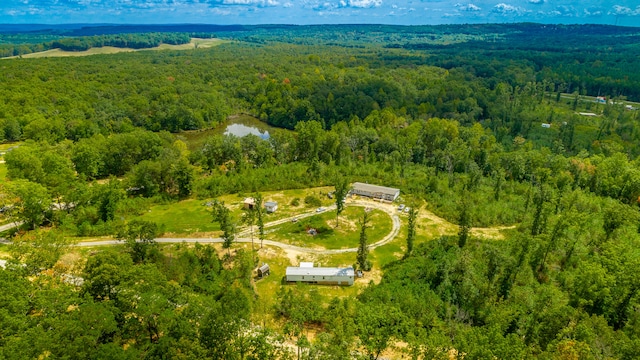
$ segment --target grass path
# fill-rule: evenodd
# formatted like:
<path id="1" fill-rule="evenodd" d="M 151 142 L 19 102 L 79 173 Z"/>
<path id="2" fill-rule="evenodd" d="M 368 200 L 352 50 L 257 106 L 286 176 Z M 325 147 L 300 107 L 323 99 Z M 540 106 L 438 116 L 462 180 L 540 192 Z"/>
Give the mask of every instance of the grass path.
<path id="1" fill-rule="evenodd" d="M 400 231 L 401 225 L 401 221 L 397 211 L 395 205 L 362 200 L 348 202 L 347 206 L 353 206 L 373 208 L 383 211 L 391 217 L 392 221 L 392 228 L 390 232 L 380 240 L 369 245 L 370 250 L 386 245 L 396 237 Z M 264 239 L 262 244 L 280 248 L 286 251 L 292 251 L 296 253 L 323 255 L 331 255 L 357 252 L 357 248 L 332 249 L 303 247 L 277 241 Z M 449 222 L 426 210 L 422 210 L 421 218 L 430 220 L 442 229 L 441 234 L 454 234 L 458 231 L 458 226 Z M 172 238 L 157 238 L 155 242 L 162 243 L 222 243 L 223 239 L 216 237 L 201 238 L 195 237 L 174 237 Z M 472 228 L 471 233 L 477 236 L 497 238 L 501 237 L 500 231 L 514 228 L 515 226 L 503 227 L 485 228 Z M 265 228 L 269 228 L 289 222 L 294 218 L 301 219 L 319 214 L 314 211 L 309 211 L 304 213 L 273 221 L 265 224 Z M 75 246 L 84 247 L 114 245 L 123 244 L 118 240 L 98 240 L 94 241 L 84 241 L 76 244 Z M 240 243 L 251 243 L 252 239 L 247 237 L 250 233 L 249 229 L 243 229 L 237 235 L 235 242 Z M 335 210 L 335 205 L 326 208 L 325 212 Z M 254 237 L 253 242 L 259 246 L 260 241 Z"/>

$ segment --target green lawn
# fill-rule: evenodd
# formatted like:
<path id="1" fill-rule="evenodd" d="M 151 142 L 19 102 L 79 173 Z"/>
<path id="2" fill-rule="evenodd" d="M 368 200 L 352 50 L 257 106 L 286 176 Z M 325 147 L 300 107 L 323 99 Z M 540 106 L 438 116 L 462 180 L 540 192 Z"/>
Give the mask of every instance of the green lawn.
<path id="1" fill-rule="evenodd" d="M 199 200 L 187 200 L 176 203 L 152 206 L 148 212 L 136 218 L 142 220 L 151 221 L 164 226 L 164 231 L 168 233 L 181 234 L 189 234 L 201 232 L 210 232 L 219 230 L 219 224 L 212 222 L 211 208 L 204 205 L 205 201 Z"/>
<path id="2" fill-rule="evenodd" d="M 358 221 L 362 216 L 364 211 L 362 207 L 351 206 L 346 208 L 340 218 L 340 226 L 335 228 L 336 211 L 326 211 L 315 216 L 303 219 L 295 223 L 286 223 L 275 228 L 273 232 L 267 235 L 268 239 L 292 244 L 297 246 L 316 247 L 322 247 L 328 249 L 353 248 L 358 246 L 360 229 Z M 370 216 L 368 233 L 369 244 L 380 240 L 391 231 L 392 225 L 390 217 L 385 213 L 379 210 L 372 210 Z M 317 230 L 317 236 L 310 235 L 307 231 L 312 228 Z"/>
<path id="3" fill-rule="evenodd" d="M 211 202 L 215 199 L 209 199 L 201 200 L 191 199 L 174 203 L 155 205 L 150 208 L 148 212 L 134 219 L 152 221 L 160 225 L 164 225 L 164 231 L 175 236 L 182 235 L 193 235 L 197 233 L 205 233 L 219 230 L 218 224 L 212 221 L 211 207 L 204 206 L 207 202 Z M 299 189 L 276 192 L 263 192 L 264 201 L 277 201 L 279 205 L 278 210 L 272 214 L 265 214 L 264 223 L 269 222 L 311 211 L 316 207 L 305 207 L 303 199 L 308 195 L 313 195 L 322 199 L 323 206 L 330 206 L 332 201 L 326 198 L 326 192 L 331 191 L 331 187 L 308 189 Z M 223 202 L 231 210 L 232 216 L 236 219 L 239 229 L 244 226 L 241 222 L 243 211 L 243 199 L 254 194 L 229 194 L 216 199 Z M 294 206 L 290 204 L 293 198 L 301 198 L 300 205 Z"/>
<path id="4" fill-rule="evenodd" d="M 4 163 L 0 163 L 0 179 L 3 182 L 7 181 L 6 177 L 7 175 L 7 171 L 6 164 Z"/>

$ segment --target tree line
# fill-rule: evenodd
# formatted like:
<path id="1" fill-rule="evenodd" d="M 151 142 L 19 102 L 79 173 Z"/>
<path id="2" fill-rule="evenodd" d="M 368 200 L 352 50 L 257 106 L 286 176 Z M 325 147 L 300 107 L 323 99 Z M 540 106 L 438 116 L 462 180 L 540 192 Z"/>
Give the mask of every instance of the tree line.
<path id="1" fill-rule="evenodd" d="M 85 51 L 95 47 L 100 47 L 109 46 L 121 48 L 146 49 L 156 47 L 163 44 L 179 45 L 189 43 L 191 39 L 191 34 L 187 33 L 127 33 L 119 34 L 100 35 L 76 37 L 64 37 L 60 36 L 56 39 L 48 42 L 39 43 L 29 42 L 20 42 L 20 37 L 7 38 L 18 44 L 4 44 L 0 45 L 0 58 L 4 57 L 19 56 L 54 49 L 60 49 L 66 51 Z M 212 34 L 204 33 L 195 33 L 199 36 L 209 38 Z M 33 41 L 34 36 L 30 36 L 30 41 Z"/>

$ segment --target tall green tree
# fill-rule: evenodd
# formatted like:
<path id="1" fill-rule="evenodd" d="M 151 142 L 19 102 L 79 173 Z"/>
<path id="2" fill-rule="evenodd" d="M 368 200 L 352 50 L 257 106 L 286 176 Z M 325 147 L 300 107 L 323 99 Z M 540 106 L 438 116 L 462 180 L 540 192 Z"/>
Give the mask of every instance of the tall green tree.
<path id="1" fill-rule="evenodd" d="M 265 236 L 264 223 L 264 216 L 263 197 L 261 193 L 257 193 L 254 197 L 255 201 L 255 215 L 259 233 L 260 247 L 261 249 L 263 246 L 263 241 Z"/>
<path id="2" fill-rule="evenodd" d="M 534 202 L 535 208 L 533 221 L 531 229 L 531 235 L 536 236 L 543 232 L 544 224 L 545 222 L 544 205 L 547 200 L 549 196 L 548 193 L 542 184 L 538 185 L 538 190 L 534 196 Z"/>
<path id="3" fill-rule="evenodd" d="M 43 223 L 47 219 L 52 201 L 50 194 L 44 186 L 27 180 L 19 180 L 10 183 L 9 191 L 11 195 L 17 199 L 14 214 L 17 219 L 26 223 L 30 229 L 34 229 Z"/>
<path id="4" fill-rule="evenodd" d="M 254 233 L 253 228 L 256 221 L 256 215 L 258 208 L 257 201 L 254 207 L 251 207 L 243 209 L 243 215 L 242 219 L 243 223 L 249 226 L 250 232 L 251 243 L 252 257 L 255 251 L 254 244 Z"/>
<path id="5" fill-rule="evenodd" d="M 99 218 L 105 222 L 115 219 L 116 212 L 118 208 L 118 204 L 125 198 L 125 193 L 121 186 L 120 181 L 112 177 L 107 184 L 92 187 L 95 194 L 94 196 L 97 202 Z"/>
<path id="6" fill-rule="evenodd" d="M 53 231 L 43 231 L 37 230 L 15 238 L 12 242 L 10 248 L 13 259 L 24 266 L 29 274 L 35 274 L 40 272 L 44 269 L 51 269 L 59 259 L 66 251 L 68 244 L 61 232 Z"/>
<path id="7" fill-rule="evenodd" d="M 405 255 L 406 257 L 410 256 L 413 249 L 416 231 L 416 223 L 418 212 L 417 206 L 411 206 L 409 210 L 408 217 L 407 241 L 407 250 Z"/>
<path id="8" fill-rule="evenodd" d="M 458 235 L 458 247 L 463 248 L 466 244 L 468 238 L 471 226 L 471 221 L 469 205 L 468 201 L 464 199 L 460 202 L 459 209 L 459 225 L 460 227 Z"/>
<path id="9" fill-rule="evenodd" d="M 340 226 L 339 225 L 339 218 L 340 214 L 344 211 L 346 197 L 349 191 L 349 185 L 348 180 L 344 177 L 339 175 L 336 179 L 334 197 L 335 195 L 336 211 L 336 227 Z"/>
<path id="10" fill-rule="evenodd" d="M 125 241 L 129 250 L 131 256 L 134 263 L 141 263 L 146 261 L 153 257 L 157 251 L 157 245 L 155 238 L 159 236 L 160 232 L 157 224 L 150 221 L 138 220 L 134 220 L 122 227 L 118 234 L 118 238 Z"/>
<path id="11" fill-rule="evenodd" d="M 171 176 L 176 184 L 178 195 L 181 198 L 186 198 L 192 194 L 194 179 L 195 181 L 195 174 L 193 166 L 189 162 L 186 158 L 182 157 L 173 164 L 171 170 Z"/>
<path id="12" fill-rule="evenodd" d="M 369 251 L 367 241 L 368 243 L 367 228 L 368 228 L 369 216 L 367 209 L 365 209 L 362 219 L 359 221 L 360 225 L 360 230 L 359 245 L 357 253 L 357 263 L 360 269 L 367 271 L 371 270 L 371 263 L 368 259 L 368 253 Z"/>
<path id="13" fill-rule="evenodd" d="M 223 233 L 222 235 L 223 243 L 223 248 L 227 249 L 229 257 L 231 256 L 230 249 L 235 239 L 235 235 L 236 227 L 231 214 L 230 210 L 225 206 L 224 202 L 216 202 L 213 211 L 214 221 L 218 222 Z"/>

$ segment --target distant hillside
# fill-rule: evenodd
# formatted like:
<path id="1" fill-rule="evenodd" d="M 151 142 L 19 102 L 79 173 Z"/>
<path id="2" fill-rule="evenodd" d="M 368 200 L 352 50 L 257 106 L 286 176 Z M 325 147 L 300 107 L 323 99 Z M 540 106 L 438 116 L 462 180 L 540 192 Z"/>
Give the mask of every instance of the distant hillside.
<path id="1" fill-rule="evenodd" d="M 209 39 L 215 37 L 212 33 L 194 33 L 159 32 L 149 33 L 123 33 L 103 35 L 83 36 L 76 37 L 58 36 L 41 32 L 33 33 L 0 35 L 0 58 L 20 56 L 57 49 L 69 52 L 83 52 L 93 48 L 111 47 L 133 49 L 146 49 L 155 48 L 161 45 L 181 45 L 190 43 L 192 37 Z"/>

